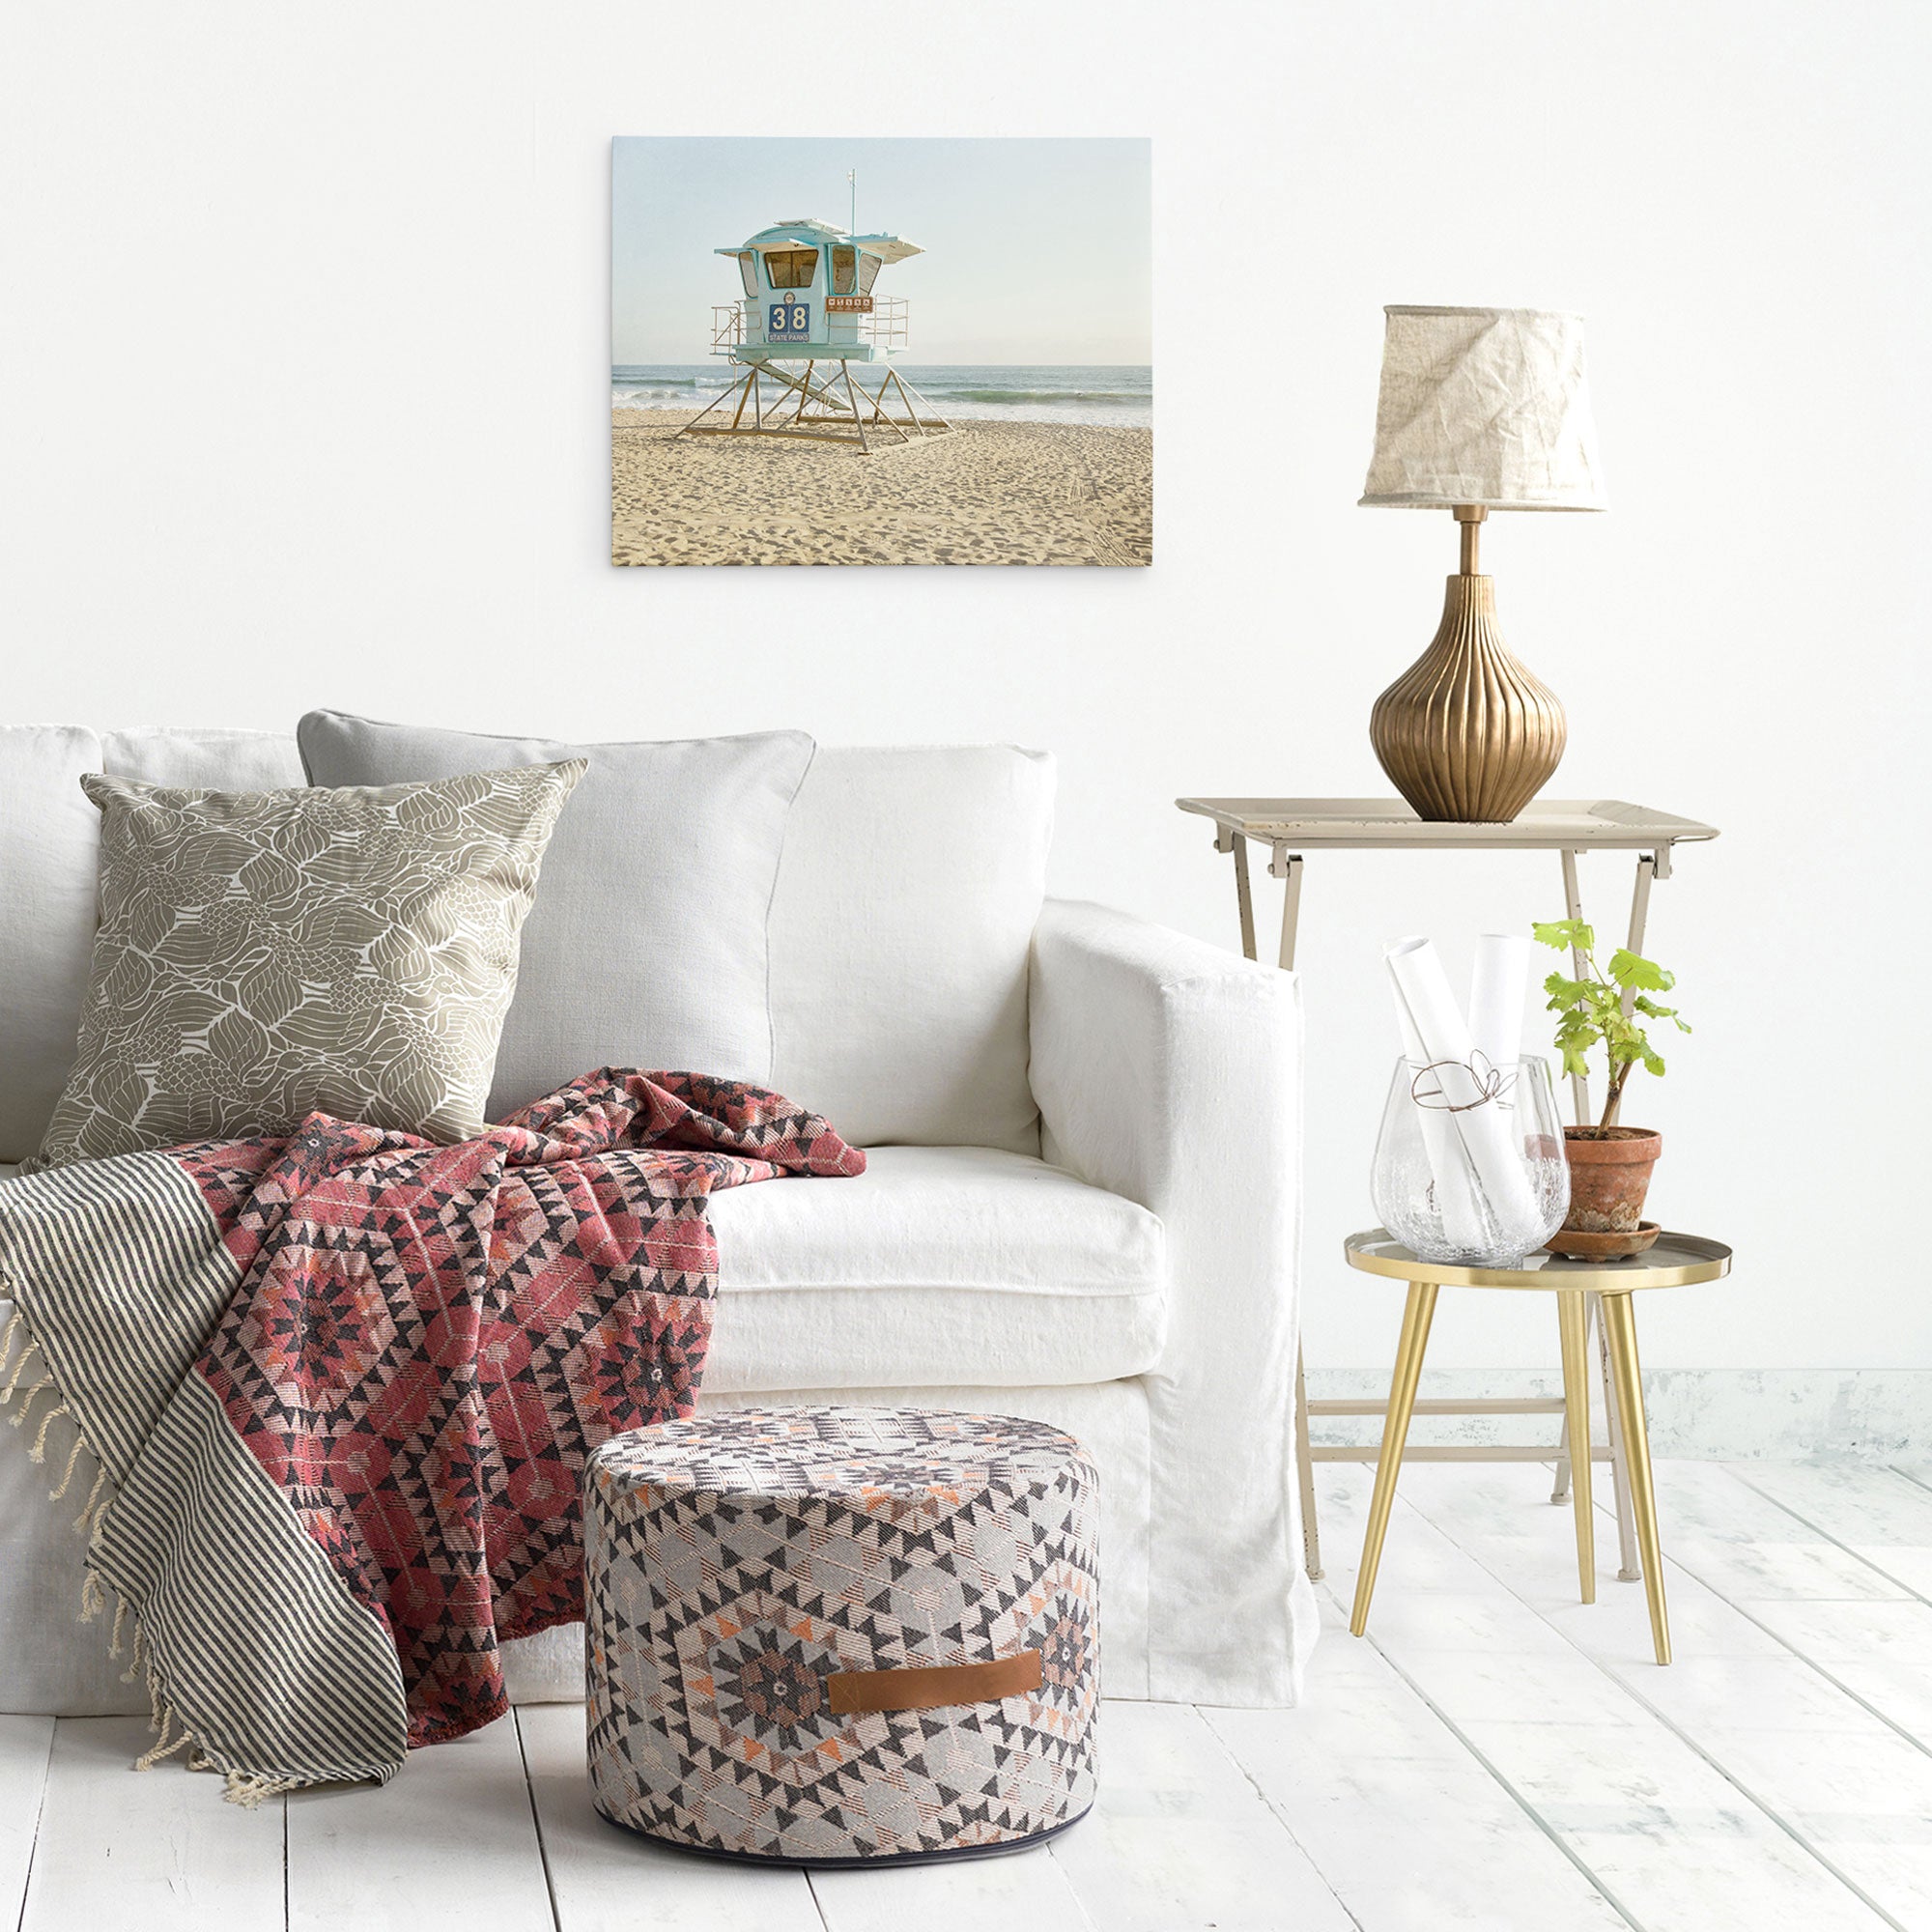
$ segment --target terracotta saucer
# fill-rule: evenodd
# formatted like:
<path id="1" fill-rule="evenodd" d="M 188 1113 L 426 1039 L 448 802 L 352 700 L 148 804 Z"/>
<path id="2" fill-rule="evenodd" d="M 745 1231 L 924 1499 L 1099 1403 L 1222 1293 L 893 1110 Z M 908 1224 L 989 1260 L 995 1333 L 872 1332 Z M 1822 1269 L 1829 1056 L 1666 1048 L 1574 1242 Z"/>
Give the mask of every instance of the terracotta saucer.
<path id="1" fill-rule="evenodd" d="M 1545 1244 L 1545 1251 L 1578 1260 L 1615 1260 L 1632 1258 L 1646 1251 L 1656 1243 L 1662 1231 L 1659 1223 L 1642 1221 L 1634 1232 L 1588 1232 L 1562 1230 Z"/>

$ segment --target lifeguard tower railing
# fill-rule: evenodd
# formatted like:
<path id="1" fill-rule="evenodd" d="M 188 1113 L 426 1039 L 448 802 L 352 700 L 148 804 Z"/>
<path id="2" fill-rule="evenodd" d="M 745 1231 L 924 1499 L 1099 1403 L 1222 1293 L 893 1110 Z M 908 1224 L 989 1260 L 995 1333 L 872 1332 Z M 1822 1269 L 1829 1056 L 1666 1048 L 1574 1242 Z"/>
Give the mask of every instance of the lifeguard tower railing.
<path id="1" fill-rule="evenodd" d="M 909 298 L 900 297 L 874 298 L 872 312 L 836 319 L 856 326 L 851 340 L 885 350 L 900 350 L 909 344 Z M 753 304 L 741 302 L 712 306 L 711 355 L 728 355 L 736 348 L 747 344 L 762 346 L 762 324 L 754 313 L 748 322 L 747 311 Z"/>
<path id="2" fill-rule="evenodd" d="M 730 357 L 740 374 L 698 416 L 676 430 L 677 438 L 730 436 L 799 437 L 854 447 L 864 453 L 899 444 L 951 433 L 952 426 L 886 357 L 909 339 L 909 304 L 906 298 L 876 298 L 870 314 L 838 313 L 827 319 L 838 333 L 807 342 L 765 342 L 759 305 L 751 301 L 713 306 L 711 355 Z M 870 366 L 879 378 L 875 390 L 854 380 Z M 882 353 L 877 359 L 856 353 L 867 345 Z"/>

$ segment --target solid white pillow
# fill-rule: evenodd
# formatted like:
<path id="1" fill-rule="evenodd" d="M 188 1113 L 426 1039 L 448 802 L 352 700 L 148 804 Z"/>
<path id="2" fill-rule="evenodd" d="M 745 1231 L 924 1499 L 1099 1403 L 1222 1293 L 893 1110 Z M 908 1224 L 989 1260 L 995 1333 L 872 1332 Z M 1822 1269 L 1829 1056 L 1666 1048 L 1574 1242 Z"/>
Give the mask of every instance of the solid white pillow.
<path id="1" fill-rule="evenodd" d="M 291 733 L 216 726 L 133 727 L 101 732 L 101 769 L 105 774 L 161 786 L 239 792 L 277 790 L 302 785 L 305 779 L 295 738 Z"/>
<path id="2" fill-rule="evenodd" d="M 304 715 L 296 733 L 310 782 L 318 785 L 381 784 L 584 756 L 589 767 L 551 838 L 534 905 L 523 929 L 518 988 L 503 1032 L 488 1111 L 494 1121 L 600 1065 L 688 1070 L 765 1084 L 773 1060 L 767 924 L 791 804 L 814 753 L 810 737 L 791 731 L 715 739 L 585 745 L 398 725 L 325 711 Z"/>
<path id="3" fill-rule="evenodd" d="M 1056 772 L 1050 755 L 1007 745 L 821 749 L 798 795 L 771 915 L 775 1086 L 793 1100 L 824 1113 L 851 1142 L 981 1146 L 1037 1154 L 1038 1120 L 1028 1079 L 1028 954 L 1044 895 Z"/>
<path id="4" fill-rule="evenodd" d="M 5 814 L 4 845 L 0 845 L 0 1163 L 25 1160 L 37 1150 L 75 1055 L 81 1002 L 87 983 L 95 929 L 100 816 L 81 789 L 80 777 L 101 769 L 101 743 L 92 730 L 62 726 L 0 725 L 0 803 Z"/>

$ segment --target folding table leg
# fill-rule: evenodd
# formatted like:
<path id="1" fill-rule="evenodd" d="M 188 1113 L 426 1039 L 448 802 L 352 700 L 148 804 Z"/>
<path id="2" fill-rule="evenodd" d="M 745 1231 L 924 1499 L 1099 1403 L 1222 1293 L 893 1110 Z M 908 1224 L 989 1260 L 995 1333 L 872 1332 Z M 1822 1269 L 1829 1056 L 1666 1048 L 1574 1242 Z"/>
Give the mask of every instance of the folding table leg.
<path id="1" fill-rule="evenodd" d="M 1277 962 L 1282 970 L 1293 970 L 1294 964 L 1303 859 L 1301 855 L 1293 853 L 1283 854 L 1278 847 L 1269 869 L 1285 881 L 1284 906 Z"/>
<path id="2" fill-rule="evenodd" d="M 1655 855 L 1643 854 L 1637 859 L 1627 944 L 1632 952 L 1640 952 L 1646 929 L 1651 885 L 1660 872 Z M 1626 1011 L 1633 1010 L 1635 989 L 1630 987 L 1625 994 Z"/>
<path id="3" fill-rule="evenodd" d="M 1579 922 L 1583 916 L 1576 850 L 1565 848 L 1560 854 L 1565 894 L 1566 918 Z M 1577 1125 L 1589 1124 L 1592 1119 L 1587 1075 L 1575 1072 L 1572 1076 L 1573 1099 Z M 1573 975 L 1580 979 L 1582 975 L 1582 956 L 1579 949 L 1573 949 Z"/>
<path id="4" fill-rule="evenodd" d="M 1294 1447 L 1299 1493 L 1305 1568 L 1311 1581 L 1319 1581 L 1323 1577 L 1310 1439 L 1308 1410 L 1301 1350 L 1298 1344 L 1295 1373 L 1294 1405 Z"/>
<path id="5" fill-rule="evenodd" d="M 1246 838 L 1239 834 L 1232 834 L 1241 944 L 1244 956 L 1251 961 L 1257 959 L 1257 945 Z"/>
<path id="6" fill-rule="evenodd" d="M 1303 1525 L 1304 1560 L 1310 1580 L 1319 1580 L 1322 1576 L 1302 1355 L 1298 1344 L 1295 1381 L 1295 1442 Z M 1293 969 L 1302 862 L 1298 854 L 1287 859 L 1284 910 L 1278 958 L 1282 970 Z M 1249 958 L 1254 956 L 1255 941 L 1243 845 L 1237 847 L 1237 882 L 1241 889 L 1243 940 Z"/>
<path id="7" fill-rule="evenodd" d="M 1300 1503 L 1305 1569 L 1310 1580 L 1321 1580 L 1323 1575 L 1321 1557 L 1318 1509 L 1314 1480 L 1302 1351 L 1298 1345 L 1295 1372 L 1293 1432 L 1293 1446 Z M 1235 868 L 1240 936 L 1244 957 L 1255 961 L 1258 951 L 1246 837 L 1240 833 L 1228 834 Z M 1292 860 L 1279 962 L 1285 970 L 1293 967 L 1300 859 Z"/>

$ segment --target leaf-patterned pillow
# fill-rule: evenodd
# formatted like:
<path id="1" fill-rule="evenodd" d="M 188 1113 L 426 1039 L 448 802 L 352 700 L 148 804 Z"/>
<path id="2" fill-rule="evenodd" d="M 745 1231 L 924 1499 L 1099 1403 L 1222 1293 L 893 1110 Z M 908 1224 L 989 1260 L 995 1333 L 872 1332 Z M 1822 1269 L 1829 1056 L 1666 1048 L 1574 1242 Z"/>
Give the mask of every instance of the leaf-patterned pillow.
<path id="1" fill-rule="evenodd" d="M 552 829 L 586 764 L 580 759 L 420 783 L 246 793 L 172 789 L 91 774 L 80 781 L 102 814 L 99 923 L 73 1066 L 33 1166 L 47 1167 L 211 1137 L 289 1131 L 311 1110 L 450 1142 L 480 1133 L 502 1025 L 516 982 L 519 939 Z"/>

